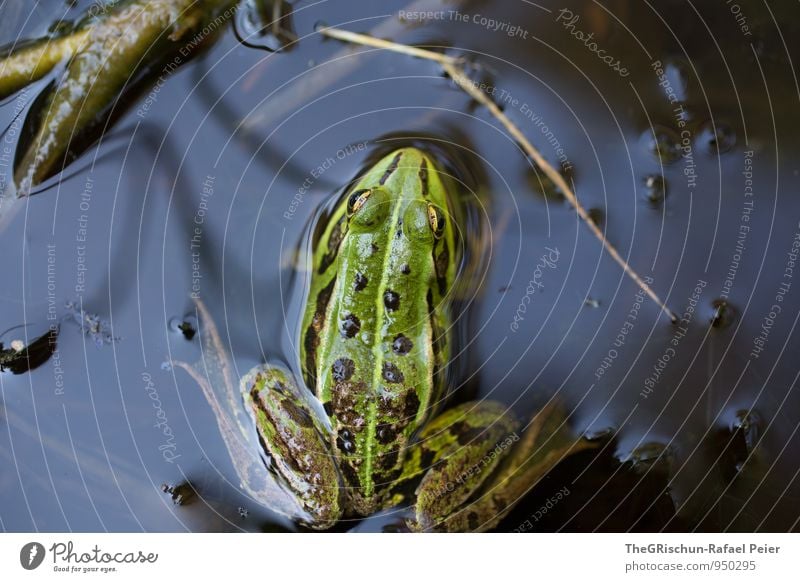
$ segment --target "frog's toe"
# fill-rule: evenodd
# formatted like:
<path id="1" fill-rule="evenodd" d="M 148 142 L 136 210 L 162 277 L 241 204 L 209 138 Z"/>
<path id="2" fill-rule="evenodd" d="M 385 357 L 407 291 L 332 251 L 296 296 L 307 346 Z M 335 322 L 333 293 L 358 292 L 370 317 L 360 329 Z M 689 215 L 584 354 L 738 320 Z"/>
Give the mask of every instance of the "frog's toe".
<path id="1" fill-rule="evenodd" d="M 342 513 L 339 478 L 335 462 L 324 436 L 327 430 L 309 401 L 299 387 L 292 374 L 282 368 L 271 366 L 257 367 L 242 379 L 242 389 L 256 424 L 256 429 L 270 459 L 271 466 L 279 475 L 283 484 L 292 492 L 306 513 L 302 520 L 313 529 L 328 529 L 340 518 Z"/>

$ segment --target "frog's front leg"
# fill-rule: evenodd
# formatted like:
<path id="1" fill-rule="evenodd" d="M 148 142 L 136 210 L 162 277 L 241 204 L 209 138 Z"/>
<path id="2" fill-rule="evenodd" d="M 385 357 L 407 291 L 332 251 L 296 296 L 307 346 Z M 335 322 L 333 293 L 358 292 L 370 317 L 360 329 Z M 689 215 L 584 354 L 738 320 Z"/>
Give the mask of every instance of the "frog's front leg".
<path id="1" fill-rule="evenodd" d="M 339 477 L 335 462 L 325 437 L 327 429 L 290 373 L 281 368 L 273 366 L 259 366 L 242 378 L 241 385 L 247 405 L 254 418 L 258 435 L 270 458 L 273 467 L 307 513 L 307 524 L 314 529 L 326 529 L 335 524 L 342 514 Z"/>
<path id="2" fill-rule="evenodd" d="M 412 529 L 420 531 L 481 531 L 493 528 L 528 491 L 561 459 L 591 445 L 584 440 L 573 438 L 566 426 L 563 412 L 555 406 L 548 406 L 541 410 L 522 434 L 520 424 L 502 404 L 495 402 L 484 401 L 466 403 L 445 412 L 430 423 L 420 435 L 420 442 L 409 462 L 418 466 L 430 465 L 416 491 L 415 519 L 408 524 Z"/>

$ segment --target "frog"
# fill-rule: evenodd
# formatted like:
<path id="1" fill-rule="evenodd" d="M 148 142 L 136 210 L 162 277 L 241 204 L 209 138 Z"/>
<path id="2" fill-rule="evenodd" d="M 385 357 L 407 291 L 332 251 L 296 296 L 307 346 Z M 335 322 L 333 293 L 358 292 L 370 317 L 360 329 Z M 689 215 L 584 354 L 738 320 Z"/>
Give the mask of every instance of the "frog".
<path id="1" fill-rule="evenodd" d="M 386 154 L 353 183 L 329 215 L 308 259 L 310 280 L 298 341 L 299 375 L 276 363 L 261 364 L 242 377 L 239 387 L 268 464 L 302 509 L 302 523 L 313 529 L 328 529 L 345 517 L 365 516 L 405 504 L 411 505 L 405 523 L 411 531 L 482 531 L 494 528 L 514 506 L 559 460 L 588 446 L 587 440 L 574 437 L 566 424 L 565 413 L 554 401 L 543 407 L 525 426 L 506 404 L 491 400 L 475 400 L 447 406 L 448 372 L 453 351 L 455 286 L 461 254 L 458 233 L 460 212 L 451 177 L 445 173 L 434 155 L 410 145 Z"/>

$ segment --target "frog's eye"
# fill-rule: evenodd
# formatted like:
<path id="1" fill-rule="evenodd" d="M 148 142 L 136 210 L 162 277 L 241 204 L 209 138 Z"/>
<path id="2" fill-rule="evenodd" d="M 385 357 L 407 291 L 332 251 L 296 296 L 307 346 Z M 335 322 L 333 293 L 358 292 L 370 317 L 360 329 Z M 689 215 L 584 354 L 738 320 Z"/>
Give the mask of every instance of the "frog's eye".
<path id="1" fill-rule="evenodd" d="M 349 217 L 359 210 L 365 203 L 373 191 L 370 189 L 362 189 L 353 192 L 348 199 L 347 206 L 347 213 Z"/>
<path id="2" fill-rule="evenodd" d="M 380 187 L 357 190 L 348 196 L 347 203 L 347 211 L 350 227 L 358 229 L 374 229 L 385 221 L 391 206 L 391 193 L 385 189 Z"/>
<path id="3" fill-rule="evenodd" d="M 438 239 L 443 235 L 445 226 L 445 219 L 444 215 L 440 209 L 433 205 L 429 204 L 427 208 L 428 220 L 430 227 L 433 232 L 435 238 Z"/>

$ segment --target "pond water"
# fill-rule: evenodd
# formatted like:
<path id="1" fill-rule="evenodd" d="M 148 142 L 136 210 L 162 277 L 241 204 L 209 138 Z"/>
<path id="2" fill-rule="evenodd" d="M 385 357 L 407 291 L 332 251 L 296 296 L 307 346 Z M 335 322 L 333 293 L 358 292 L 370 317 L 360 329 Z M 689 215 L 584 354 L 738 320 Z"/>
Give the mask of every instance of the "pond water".
<path id="1" fill-rule="evenodd" d="M 1 343 L 29 342 L 60 322 L 57 351 L 30 373 L 0 373 L 0 527 L 7 531 L 253 531 L 297 529 L 239 492 L 237 478 L 208 403 L 193 379 L 167 362 L 200 360 L 200 343 L 176 327 L 194 315 L 193 295 L 202 298 L 220 330 L 239 375 L 267 359 L 298 367 L 296 348 L 304 276 L 294 268 L 313 221 L 374 158 L 409 140 L 442 149 L 469 169 L 492 233 L 482 245 L 488 268 L 460 322 L 469 347 L 461 359 L 468 379 L 454 387 L 454 399 L 491 397 L 528 416 L 555 395 L 568 406 L 571 425 L 600 444 L 564 462 L 536 487 L 500 526 L 501 531 L 687 530 L 782 531 L 798 529 L 800 452 L 798 374 L 800 283 L 795 282 L 800 220 L 797 58 L 798 6 L 794 3 L 589 2 L 364 2 L 293 2 L 292 26 L 300 40 L 277 54 L 241 43 L 229 25 L 204 53 L 146 86 L 103 137 L 2 224 Z M 319 22 L 404 43 L 438 46 L 471 57 L 471 74 L 553 164 L 562 164 L 578 195 L 622 255 L 683 320 L 676 325 L 640 292 L 486 109 L 471 101 L 435 63 L 322 38 L 314 29 Z M 74 20 L 91 2 L 45 1 L 0 4 L 0 45 L 44 34 L 58 14 Z M 52 78 L 45 78 L 0 106 L 3 146 L 14 149 L 36 95 Z M 400 520 L 391 515 L 340 525 L 362 531 L 397 530 Z M 191 483 L 198 495 L 180 506 L 161 487 Z"/>

